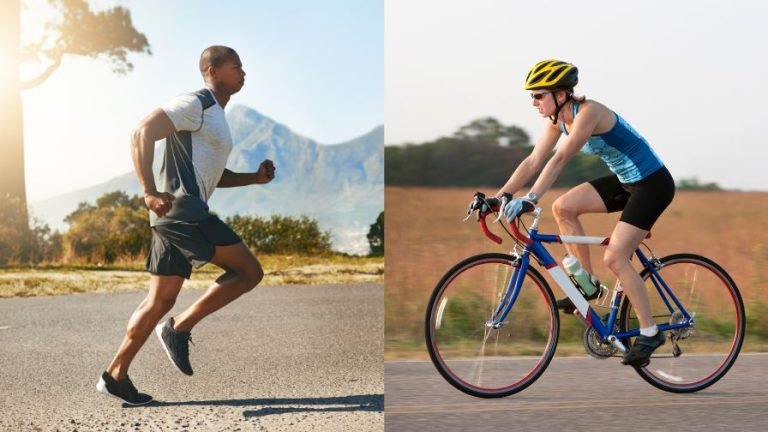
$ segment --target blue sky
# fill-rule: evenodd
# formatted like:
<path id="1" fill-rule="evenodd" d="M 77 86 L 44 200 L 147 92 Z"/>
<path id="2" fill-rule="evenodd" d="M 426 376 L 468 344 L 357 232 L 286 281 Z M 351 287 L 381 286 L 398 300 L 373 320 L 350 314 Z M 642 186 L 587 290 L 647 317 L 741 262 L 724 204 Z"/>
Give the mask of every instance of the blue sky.
<path id="1" fill-rule="evenodd" d="M 67 56 L 60 67 L 43 85 L 24 92 L 26 164 L 28 194 L 31 202 L 96 184 L 132 170 L 129 149 L 129 131 L 150 111 L 180 93 L 196 90 L 203 85 L 197 66 L 200 52 L 211 44 L 229 45 L 239 52 L 247 74 L 245 88 L 231 99 L 230 105 L 247 105 L 302 134 L 325 144 L 334 144 L 355 138 L 384 123 L 384 58 L 383 1 L 325 0 L 318 2 L 307 0 L 262 1 L 140 0 L 107 1 L 89 0 L 94 10 L 121 4 L 131 11 L 134 26 L 148 37 L 153 55 L 130 55 L 135 70 L 124 77 L 113 74 L 107 60 Z M 22 24 L 27 37 L 33 37 L 47 6 L 43 0 L 27 0 Z"/>

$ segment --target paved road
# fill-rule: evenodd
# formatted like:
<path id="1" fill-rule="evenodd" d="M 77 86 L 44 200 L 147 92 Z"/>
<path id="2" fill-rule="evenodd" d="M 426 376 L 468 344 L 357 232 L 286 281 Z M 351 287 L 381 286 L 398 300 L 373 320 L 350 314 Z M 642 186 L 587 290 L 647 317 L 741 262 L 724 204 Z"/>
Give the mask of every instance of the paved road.
<path id="1" fill-rule="evenodd" d="M 123 408 L 120 403 L 97 392 L 94 385 L 120 342 L 128 317 L 145 293 L 99 294 L 0 300 L 0 430 L 122 431 L 151 430 L 156 431 L 197 430 L 214 431 L 321 431 L 326 430 L 383 431 L 383 288 L 381 284 L 359 284 L 355 285 L 261 287 L 203 321 L 192 333 L 191 362 L 196 374 L 189 378 L 173 368 L 153 334 L 136 359 L 129 375 L 140 390 L 151 394 L 161 402 L 144 408 Z M 172 314 L 190 305 L 201 291 L 182 291 Z"/>
<path id="2" fill-rule="evenodd" d="M 723 431 L 768 431 L 768 354 L 742 355 L 728 374 L 713 386 L 696 394 L 682 395 L 666 393 L 649 385 L 630 368 L 621 365 L 617 359 L 597 360 L 590 358 L 555 358 L 543 376 L 532 386 L 520 393 L 503 399 L 485 400 L 465 395 L 446 383 L 429 362 L 385 362 L 385 381 L 386 393 L 385 416 L 386 431 L 396 432 L 507 431 L 568 431 L 575 430 L 624 431 L 630 430 L 684 432 Z"/>

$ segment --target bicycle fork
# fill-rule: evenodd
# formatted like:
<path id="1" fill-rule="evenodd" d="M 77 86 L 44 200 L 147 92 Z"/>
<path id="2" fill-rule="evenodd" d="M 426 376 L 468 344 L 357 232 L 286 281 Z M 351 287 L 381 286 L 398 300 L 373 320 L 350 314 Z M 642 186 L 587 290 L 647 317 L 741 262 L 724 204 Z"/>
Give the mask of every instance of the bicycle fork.
<path id="1" fill-rule="evenodd" d="M 513 267 L 511 275 L 507 279 L 506 288 L 505 288 L 500 301 L 490 320 L 486 322 L 486 328 L 498 329 L 502 327 L 506 318 L 515 302 L 520 292 L 528 264 L 527 256 L 522 257 L 518 256 L 516 260 L 519 264 Z"/>

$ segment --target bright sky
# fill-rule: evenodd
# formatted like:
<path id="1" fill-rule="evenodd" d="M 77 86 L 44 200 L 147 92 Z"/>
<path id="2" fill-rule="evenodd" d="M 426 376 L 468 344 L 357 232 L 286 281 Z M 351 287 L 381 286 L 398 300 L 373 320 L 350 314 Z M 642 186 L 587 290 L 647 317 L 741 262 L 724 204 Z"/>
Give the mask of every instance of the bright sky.
<path id="1" fill-rule="evenodd" d="M 385 111 L 387 144 L 418 143 L 449 135 L 476 118 L 492 115 L 504 123 L 520 126 L 535 140 L 547 122 L 532 108 L 530 96 L 522 88 L 527 71 L 538 61 L 552 57 L 575 63 L 581 72 L 577 92 L 601 102 L 621 115 L 649 141 L 677 179 L 696 177 L 702 182 L 716 182 L 724 187 L 751 190 L 768 190 L 768 127 L 766 121 L 768 90 L 765 79 L 768 74 L 765 44 L 768 39 L 768 2 L 691 0 L 631 2 L 591 1 L 427 0 L 385 0 Z"/>
<path id="2" fill-rule="evenodd" d="M 124 76 L 112 74 L 110 62 L 91 58 L 66 56 L 58 70 L 42 85 L 24 92 L 26 169 L 28 198 L 31 202 L 94 185 L 133 170 L 129 149 L 130 130 L 149 112 L 178 94 L 199 89 L 204 85 L 197 68 L 200 52 L 209 45 L 219 44 L 231 46 L 238 51 L 247 74 L 245 88 L 233 97 L 228 106 L 239 104 L 249 106 L 286 125 L 296 132 L 325 144 L 335 144 L 358 137 L 384 122 L 383 105 L 384 67 L 383 1 L 331 0 L 208 1 L 198 0 L 128 0 L 118 1 L 88 0 L 94 10 L 121 4 L 130 10 L 135 28 L 147 36 L 153 56 L 131 54 L 128 59 L 134 64 L 134 71 Z M 48 7 L 44 0 L 25 0 L 24 33 L 28 38 L 35 30 L 29 27 L 42 25 L 40 17 Z"/>

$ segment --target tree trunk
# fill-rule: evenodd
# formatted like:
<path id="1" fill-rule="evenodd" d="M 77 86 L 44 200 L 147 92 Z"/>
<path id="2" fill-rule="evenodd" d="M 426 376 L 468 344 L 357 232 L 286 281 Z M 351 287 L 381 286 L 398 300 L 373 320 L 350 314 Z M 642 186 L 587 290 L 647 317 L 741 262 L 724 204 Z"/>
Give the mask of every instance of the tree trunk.
<path id="1" fill-rule="evenodd" d="M 24 159 L 23 122 L 21 91 L 19 85 L 20 37 L 20 0 L 3 0 L 0 4 L 0 60 L 0 117 L 0 196 L 19 199 L 26 214 L 26 201 Z"/>

